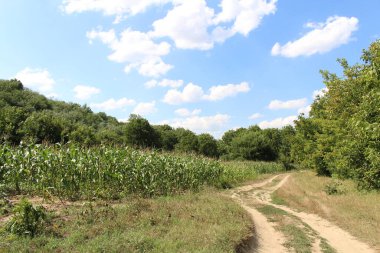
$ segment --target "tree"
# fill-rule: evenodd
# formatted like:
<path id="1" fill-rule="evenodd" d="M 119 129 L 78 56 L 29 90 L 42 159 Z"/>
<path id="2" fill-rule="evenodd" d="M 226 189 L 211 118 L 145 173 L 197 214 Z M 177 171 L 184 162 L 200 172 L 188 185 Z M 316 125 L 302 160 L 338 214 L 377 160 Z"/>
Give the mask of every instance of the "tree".
<path id="1" fill-rule="evenodd" d="M 155 147 L 159 147 L 159 135 L 155 129 L 151 126 L 147 120 L 138 115 L 131 114 L 127 123 L 125 131 L 127 144 L 143 148 L 151 147 L 151 148 Z"/>
<path id="2" fill-rule="evenodd" d="M 155 128 L 155 129 L 158 133 L 160 137 L 160 146 L 163 150 L 170 151 L 174 150 L 175 146 L 178 142 L 178 138 L 177 137 L 176 132 L 171 126 L 167 125 L 158 125 L 153 127 Z"/>
<path id="3" fill-rule="evenodd" d="M 26 141 L 34 143 L 40 143 L 44 142 L 53 143 L 57 143 L 61 142 L 62 133 L 63 127 L 63 121 L 58 115 L 51 111 L 44 111 L 40 112 L 35 112 L 30 115 L 23 123 L 19 131 L 23 134 L 23 137 Z"/>
<path id="4" fill-rule="evenodd" d="M 188 153 L 194 152 L 198 152 L 199 148 L 198 138 L 197 137 L 192 131 L 184 129 L 185 128 L 178 128 L 175 130 L 177 136 L 178 142 L 175 146 L 175 150 L 178 151 Z"/>
<path id="5" fill-rule="evenodd" d="M 214 137 L 209 134 L 202 134 L 198 136 L 198 141 L 199 147 L 198 151 L 199 153 L 208 157 L 212 157 L 215 158 L 219 157 L 218 147 L 217 142 L 214 138 Z"/>
<path id="6" fill-rule="evenodd" d="M 350 66 L 344 58 L 338 60 L 342 67 L 344 76 L 340 77 L 327 71 L 321 71 L 327 91 L 324 96 L 316 99 L 313 104 L 309 120 L 301 117 L 296 123 L 296 129 L 295 144 L 292 148 L 292 153 L 299 162 L 304 165 L 308 164 L 315 168 L 319 174 L 334 175 L 344 178 L 353 178 L 357 180 L 360 187 L 380 189 L 380 86 L 380 39 L 370 45 L 369 49 L 363 51 L 362 58 L 363 63 Z"/>

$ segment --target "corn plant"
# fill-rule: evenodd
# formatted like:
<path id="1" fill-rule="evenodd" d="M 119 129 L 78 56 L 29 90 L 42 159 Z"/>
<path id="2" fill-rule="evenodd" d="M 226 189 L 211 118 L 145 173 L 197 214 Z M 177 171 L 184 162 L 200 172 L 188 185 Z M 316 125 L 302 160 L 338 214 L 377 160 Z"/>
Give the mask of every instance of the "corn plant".
<path id="1" fill-rule="evenodd" d="M 151 151 L 141 151 L 126 147 L 117 147 L 101 146 L 86 148 L 74 145 L 61 145 L 57 144 L 52 146 L 38 145 L 22 145 L 15 147 L 4 145 L 0 146 L 0 180 L 7 189 L 20 193 L 45 194 L 58 196 L 62 198 L 74 199 L 113 198 L 119 198 L 127 194 L 139 194 L 145 196 L 165 195 L 174 194 L 187 190 L 197 191 L 205 184 L 216 186 L 224 170 L 218 162 L 204 158 L 163 154 Z"/>

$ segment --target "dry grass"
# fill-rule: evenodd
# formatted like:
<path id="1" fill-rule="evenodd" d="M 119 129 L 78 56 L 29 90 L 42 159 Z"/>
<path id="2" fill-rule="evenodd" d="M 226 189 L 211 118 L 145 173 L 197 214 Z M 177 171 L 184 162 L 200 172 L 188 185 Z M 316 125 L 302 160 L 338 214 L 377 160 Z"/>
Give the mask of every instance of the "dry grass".
<path id="1" fill-rule="evenodd" d="M 7 233 L 0 233 L 0 252 L 137 252 L 149 252 L 153 253 L 164 252 L 211 252 L 235 252 L 235 248 L 246 238 L 252 235 L 252 223 L 250 218 L 240 206 L 212 189 L 208 189 L 198 193 L 188 193 L 181 195 L 146 199 L 132 196 L 119 201 L 101 201 L 81 203 L 68 203 L 64 206 L 45 203 L 44 205 L 54 212 L 54 216 L 50 229 L 51 233 L 47 233 L 34 238 L 17 237 Z M 32 199 L 36 204 L 42 201 L 38 198 Z"/>
<path id="2" fill-rule="evenodd" d="M 344 193 L 336 195 L 328 195 L 324 190 L 327 184 L 330 184 L 337 179 L 322 177 L 318 177 L 311 171 L 294 173 L 285 185 L 274 193 L 275 199 L 280 200 L 285 204 L 293 208 L 317 214 L 333 222 L 350 233 L 366 242 L 376 249 L 380 251 L 380 192 L 359 192 L 353 182 L 349 180 L 339 182 L 343 183 L 338 187 Z"/>

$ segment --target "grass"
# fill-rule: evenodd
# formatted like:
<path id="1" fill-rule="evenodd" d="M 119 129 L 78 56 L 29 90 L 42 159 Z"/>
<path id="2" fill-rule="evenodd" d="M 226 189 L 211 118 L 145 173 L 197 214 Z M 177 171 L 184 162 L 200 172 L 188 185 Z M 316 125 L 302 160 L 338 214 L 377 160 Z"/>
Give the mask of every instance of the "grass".
<path id="1" fill-rule="evenodd" d="M 358 191 L 354 182 L 349 180 L 341 181 L 341 180 L 324 177 L 318 177 L 311 171 L 302 172 L 294 173 L 285 185 L 274 193 L 273 197 L 277 202 L 279 201 L 293 208 L 304 211 L 317 214 L 324 218 L 333 222 L 343 229 L 347 230 L 348 232 L 366 242 L 376 249 L 380 250 L 380 192 L 364 192 Z M 339 188 L 343 194 L 334 195 L 330 195 L 325 192 L 326 186 L 339 181 Z"/>
<path id="2" fill-rule="evenodd" d="M 50 232 L 33 238 L 18 237 L 4 232 L 0 235 L 0 252 L 140 252 L 235 252 L 235 248 L 246 238 L 250 236 L 252 224 L 248 215 L 237 204 L 222 196 L 213 190 L 209 190 L 198 193 L 188 193 L 176 196 L 159 197 L 151 199 L 147 199 L 132 197 L 115 202 L 106 202 L 100 201 L 79 205 L 70 205 L 59 210 L 51 222 Z"/>
<path id="3" fill-rule="evenodd" d="M 323 253 L 337 253 L 335 249 L 334 249 L 328 244 L 326 240 L 322 238 L 320 243 L 320 247 Z"/>
<path id="4" fill-rule="evenodd" d="M 284 172 L 285 168 L 281 164 L 273 162 L 268 162 L 246 161 L 225 161 L 221 163 L 224 169 L 223 175 L 221 180 L 225 182 L 230 186 L 236 186 L 245 183 L 249 181 L 257 180 L 261 175 L 266 174 L 271 174 L 275 173 Z"/>
<path id="5" fill-rule="evenodd" d="M 311 253 L 312 244 L 316 235 L 314 231 L 309 227 L 303 223 L 297 218 L 280 209 L 273 207 L 269 205 L 263 205 L 257 208 L 257 210 L 264 214 L 270 222 L 276 222 L 276 228 L 282 232 L 286 238 L 286 242 L 284 246 L 290 249 L 292 249 L 297 253 Z"/>

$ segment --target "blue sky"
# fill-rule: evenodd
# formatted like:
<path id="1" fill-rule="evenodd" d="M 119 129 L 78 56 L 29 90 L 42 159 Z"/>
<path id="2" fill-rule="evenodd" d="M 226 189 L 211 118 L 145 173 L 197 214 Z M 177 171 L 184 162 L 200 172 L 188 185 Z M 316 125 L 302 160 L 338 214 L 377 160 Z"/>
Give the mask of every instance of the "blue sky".
<path id="1" fill-rule="evenodd" d="M 154 124 L 169 124 L 175 127 L 184 127 L 199 133 L 208 132 L 219 138 L 225 130 L 257 124 L 263 128 L 283 126 L 290 123 L 302 112 L 307 114 L 314 95 L 325 88 L 318 70 L 325 69 L 340 74 L 341 70 L 335 59 L 344 57 L 352 64 L 358 62 L 363 49 L 380 37 L 380 24 L 378 20 L 379 0 L 318 0 L 312 1 L 296 0 L 66 0 L 0 0 L 0 79 L 18 78 L 25 86 L 55 99 L 89 105 L 95 112 L 102 111 L 121 120 L 127 120 L 131 113 L 140 114 Z"/>

